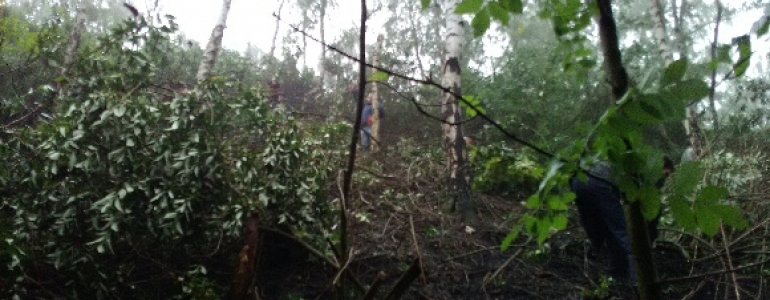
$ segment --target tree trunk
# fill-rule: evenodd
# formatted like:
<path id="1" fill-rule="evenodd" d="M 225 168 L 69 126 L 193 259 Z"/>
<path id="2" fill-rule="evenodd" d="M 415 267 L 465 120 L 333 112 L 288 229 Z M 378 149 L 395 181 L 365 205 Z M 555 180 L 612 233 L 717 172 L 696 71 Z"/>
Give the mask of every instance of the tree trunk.
<path id="1" fill-rule="evenodd" d="M 626 212 L 627 222 L 638 286 L 638 290 L 641 300 L 654 300 L 663 299 L 659 283 L 657 282 L 651 246 L 648 236 L 646 223 L 641 208 L 641 200 L 636 199 L 628 204 Z M 629 89 L 629 77 L 623 65 L 617 34 L 617 30 L 610 0 L 596 0 L 599 11 L 598 24 L 601 44 L 607 76 L 612 88 L 614 99 L 621 99 Z"/>
<path id="2" fill-rule="evenodd" d="M 237 257 L 233 278 L 230 291 L 230 300 L 241 300 L 245 299 L 255 277 L 256 273 L 255 269 L 259 246 L 258 221 L 256 214 L 252 214 L 248 219 L 246 225 L 244 244 Z"/>
<path id="3" fill-rule="evenodd" d="M 665 63 L 667 67 L 673 60 L 673 51 L 671 46 L 671 42 L 666 39 L 665 19 L 662 13 L 662 9 L 659 0 L 650 0 L 651 9 L 653 21 L 655 28 L 655 35 L 659 48 L 659 52 Z M 702 135 L 695 110 L 697 102 L 687 106 L 686 111 L 686 119 L 684 123 L 685 128 L 690 146 L 693 150 L 697 158 L 702 152 Z M 678 39 L 681 34 L 681 30 L 680 25 L 683 20 L 681 15 L 686 1 L 682 0 L 681 9 L 677 10 L 675 2 L 672 5 L 675 17 L 675 24 L 674 29 L 677 34 L 675 35 Z M 685 56 L 684 51 L 680 56 Z M 676 14 L 678 10 L 680 15 Z"/>
<path id="4" fill-rule="evenodd" d="M 709 106 L 712 117 L 713 127 L 715 131 L 719 131 L 719 120 L 715 104 L 715 97 L 716 79 L 717 69 L 715 66 L 711 74 L 711 79 L 709 95 Z M 716 0 L 717 9 L 717 13 L 714 31 L 713 41 L 711 45 L 711 58 L 714 62 L 717 58 L 717 46 L 718 40 L 719 28 L 721 21 L 723 11 L 723 7 L 720 0 Z"/>
<path id="5" fill-rule="evenodd" d="M 670 44 L 667 38 L 665 24 L 666 24 L 665 19 L 661 5 L 659 0 L 649 0 L 650 4 L 652 19 L 653 17 L 654 33 L 655 39 L 658 45 L 659 55 L 665 60 L 665 65 L 669 65 L 673 60 L 673 52 L 670 46 Z"/>
<path id="6" fill-rule="evenodd" d="M 470 195 L 470 173 L 465 142 L 463 136 L 461 111 L 455 95 L 462 95 L 461 88 L 461 54 L 465 37 L 465 23 L 462 17 L 453 12 L 460 2 L 459 0 L 446 0 L 444 14 L 446 21 L 446 51 L 442 65 L 442 85 L 450 89 L 454 93 L 443 93 L 442 98 L 442 125 L 444 141 L 447 153 L 448 189 L 454 206 L 463 218 L 473 217 Z"/>
<path id="7" fill-rule="evenodd" d="M 326 12 L 327 0 L 321 0 L 320 5 L 320 30 L 321 52 L 321 57 L 319 71 L 319 81 L 321 89 L 321 95 L 325 94 L 324 93 L 325 74 L 324 65 L 326 57 L 326 51 L 325 28 L 325 18 Z"/>
<path id="8" fill-rule="evenodd" d="M 69 35 L 68 42 L 64 53 L 63 60 L 60 72 L 60 76 L 66 78 L 69 74 L 70 68 L 77 56 L 77 52 L 79 48 L 83 31 L 85 26 L 85 9 L 82 3 L 78 3 L 75 21 Z M 61 98 L 66 92 L 66 88 L 60 81 L 57 85 L 58 94 Z M 61 111 L 62 107 L 56 107 L 56 111 Z M 53 108 L 55 106 L 49 106 Z"/>
<path id="9" fill-rule="evenodd" d="M 376 153 L 380 147 L 380 137 L 379 133 L 380 125 L 380 101 L 378 91 L 378 86 L 376 83 L 372 83 L 372 88 L 371 97 L 373 113 L 372 118 L 372 129 L 371 136 L 372 134 L 371 151 Z M 375 49 L 373 57 L 373 66 L 380 66 L 380 54 L 382 50 L 382 46 L 384 38 L 383 35 L 379 35 L 377 39 L 377 46 Z"/>
<path id="10" fill-rule="evenodd" d="M 197 72 L 196 79 L 198 82 L 208 79 L 214 67 L 219 52 L 221 48 L 222 40 L 227 18 L 230 8 L 231 0 L 224 0 L 223 5 L 219 19 L 213 30 L 205 50 Z"/>
<path id="11" fill-rule="evenodd" d="M 285 0 L 281 0 L 279 7 L 277 12 L 278 18 L 276 18 L 276 26 L 272 39 L 271 47 L 269 52 L 269 56 L 271 59 L 274 57 L 274 53 L 276 48 L 276 42 L 279 31 L 280 25 L 280 20 L 282 8 L 285 4 Z M 303 40 L 304 42 L 304 37 Z"/>

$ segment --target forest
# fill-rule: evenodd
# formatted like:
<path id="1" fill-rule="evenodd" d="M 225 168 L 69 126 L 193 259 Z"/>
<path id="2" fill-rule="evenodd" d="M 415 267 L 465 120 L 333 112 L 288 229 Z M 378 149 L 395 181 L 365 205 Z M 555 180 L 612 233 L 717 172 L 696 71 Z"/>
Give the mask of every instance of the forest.
<path id="1" fill-rule="evenodd" d="M 227 48 L 228 18 L 241 0 L 206 0 L 220 5 L 207 40 L 197 41 L 164 6 L 164 1 L 82 0 L 0 0 L 0 299 L 387 299 L 736 299 L 770 299 L 770 42 L 770 4 L 760 0 L 360 0 L 269 0 L 273 26 L 251 32 L 272 45 L 264 49 L 250 42 L 245 49 Z M 605 248 L 590 229 L 591 221 L 610 218 L 605 209 L 585 209 L 581 201 L 600 201 L 617 208 L 618 222 L 609 223 Z M 577 187 L 597 182 L 611 187 L 611 198 L 585 197 Z M 614 274 L 619 254 L 625 260 L 629 282 Z M 356 23 L 339 22 L 338 17 L 353 11 Z M 606 165 L 606 177 L 594 171 Z"/>

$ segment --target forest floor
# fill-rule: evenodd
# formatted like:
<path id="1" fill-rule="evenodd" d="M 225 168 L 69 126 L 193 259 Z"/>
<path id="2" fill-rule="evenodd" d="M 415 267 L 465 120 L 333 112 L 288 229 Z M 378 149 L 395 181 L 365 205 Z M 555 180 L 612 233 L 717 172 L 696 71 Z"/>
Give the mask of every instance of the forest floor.
<path id="1" fill-rule="evenodd" d="M 410 176 L 404 168 L 386 169 L 378 177 L 377 184 L 355 192 L 354 201 L 350 216 L 350 245 L 352 257 L 349 267 L 363 285 L 371 285 L 382 271 L 385 276 L 380 293 L 373 299 L 382 299 L 414 261 L 422 266 L 422 273 L 410 286 L 403 299 L 634 299 L 630 297 L 619 297 L 620 289 L 601 287 L 606 269 L 606 255 L 589 253 L 589 245 L 573 210 L 567 230 L 552 235 L 543 247 L 538 247 L 536 242 L 520 237 L 503 253 L 499 247 L 524 209 L 520 203 L 525 197 L 493 197 L 482 195 L 474 195 L 478 220 L 463 223 L 456 214 L 443 213 L 438 201 L 440 193 L 430 194 L 414 182 L 408 183 Z M 263 299 L 332 299 L 332 281 L 336 273 L 313 259 L 296 261 L 282 267 L 262 270 L 262 277 Z M 717 267 L 688 262 L 676 243 L 661 241 L 655 248 L 656 261 L 659 278 L 663 281 L 664 299 L 714 299 L 714 291 L 721 285 L 712 277 L 702 277 L 686 280 L 665 281 L 711 271 Z M 769 289 L 754 282 L 746 282 L 741 286 L 745 289 Z M 398 196 L 392 190 L 409 191 Z M 414 195 L 424 192 L 421 197 L 407 197 L 402 195 Z"/>

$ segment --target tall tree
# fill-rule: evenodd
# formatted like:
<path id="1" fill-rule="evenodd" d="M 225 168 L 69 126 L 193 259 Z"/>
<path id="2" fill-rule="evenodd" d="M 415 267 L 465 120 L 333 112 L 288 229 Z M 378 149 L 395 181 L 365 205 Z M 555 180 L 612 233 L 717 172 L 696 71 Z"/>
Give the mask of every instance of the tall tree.
<path id="1" fill-rule="evenodd" d="M 218 54 L 221 49 L 223 34 L 226 27 L 226 22 L 229 12 L 231 4 L 231 0 L 224 0 L 220 16 L 213 30 L 205 50 L 196 75 L 196 81 L 203 81 L 209 77 L 215 65 Z"/>
<path id="2" fill-rule="evenodd" d="M 379 149 L 380 145 L 379 143 L 380 139 L 379 133 L 380 125 L 380 113 L 380 102 L 378 90 L 378 86 L 375 81 L 372 86 L 371 97 L 371 103 L 373 112 L 372 117 L 372 133 L 371 131 L 372 138 L 371 151 L 376 153 Z M 377 39 L 377 45 L 374 52 L 372 63 L 375 67 L 380 65 L 380 56 L 384 39 L 384 35 L 379 35 Z"/>
<path id="3" fill-rule="evenodd" d="M 76 17 L 68 39 L 67 46 L 64 53 L 63 61 L 60 72 L 60 76 L 65 77 L 68 75 L 70 68 L 76 57 L 81 41 L 82 34 L 85 26 L 85 9 L 81 3 L 78 3 Z M 63 84 L 59 82 L 58 91 L 61 96 L 65 93 Z"/>
<path id="4" fill-rule="evenodd" d="M 639 296 L 643 300 L 654 300 L 661 299 L 661 293 L 660 284 L 657 282 L 649 237 L 647 230 L 647 223 L 642 212 L 641 199 L 632 199 L 626 206 L 626 212 L 629 234 L 631 241 L 632 251 L 638 285 Z M 613 97 L 618 100 L 624 97 L 630 88 L 630 80 L 623 64 L 618 38 L 617 29 L 610 0 L 596 0 L 599 13 L 597 20 L 601 44 L 601 48 L 604 58 L 605 73 L 612 88 Z"/>
<path id="5" fill-rule="evenodd" d="M 666 67 L 673 62 L 673 52 L 670 41 L 666 37 L 666 23 L 661 4 L 658 0 L 650 0 L 650 5 L 654 28 L 655 37 L 659 48 L 659 53 L 663 59 Z M 692 103 L 686 107 L 686 119 L 684 124 L 689 143 L 695 157 L 699 157 L 702 153 L 702 149 L 703 139 L 695 109 L 697 103 Z M 681 16 L 677 16 L 676 21 L 675 28 L 679 28 L 678 22 L 681 22 Z M 676 11 L 676 3 L 673 3 L 674 10 Z M 682 7 L 686 4 L 683 0 Z M 675 29 L 678 33 L 681 30 Z"/>
<path id="6" fill-rule="evenodd" d="M 281 0 L 277 13 L 278 18 L 276 18 L 276 27 L 272 38 L 271 49 L 270 47 L 269 57 L 274 57 L 274 54 L 276 46 L 276 40 L 279 32 L 280 24 L 280 20 L 282 9 L 286 1 L 287 0 Z"/>
<path id="7" fill-rule="evenodd" d="M 461 56 L 465 39 L 465 27 L 466 23 L 460 15 L 453 12 L 460 2 L 459 0 L 445 0 L 444 13 L 446 24 L 445 53 L 442 65 L 442 85 L 452 91 L 443 93 L 441 103 L 443 136 L 447 154 L 448 188 L 456 209 L 465 218 L 472 217 L 470 193 L 470 172 L 468 162 L 468 156 L 462 128 L 462 116 L 456 95 L 461 95 Z"/>
<path id="8" fill-rule="evenodd" d="M 319 11 L 319 23 L 320 39 L 322 46 L 321 49 L 321 57 L 319 65 L 319 85 L 323 94 L 323 90 L 325 79 L 325 74 L 324 65 L 326 58 L 326 47 L 322 45 L 325 45 L 326 45 L 325 32 L 325 19 L 328 0 L 320 0 Z"/>

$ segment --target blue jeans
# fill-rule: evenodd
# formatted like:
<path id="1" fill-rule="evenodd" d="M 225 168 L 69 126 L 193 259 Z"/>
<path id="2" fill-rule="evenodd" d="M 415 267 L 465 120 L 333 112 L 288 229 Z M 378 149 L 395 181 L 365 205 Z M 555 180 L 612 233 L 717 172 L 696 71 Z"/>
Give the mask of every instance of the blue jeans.
<path id="1" fill-rule="evenodd" d="M 370 150 L 371 142 L 371 137 L 372 127 L 370 126 L 365 126 L 361 128 L 361 140 L 362 146 L 365 151 L 369 151 Z"/>
<path id="2" fill-rule="evenodd" d="M 592 244 L 596 247 L 601 247 L 605 245 L 610 261 L 610 276 L 633 285 L 636 283 L 629 236 L 627 230 L 625 216 L 620 192 L 616 187 L 593 178 L 589 178 L 588 182 L 583 182 L 576 178 L 572 178 L 569 183 L 576 196 L 575 201 L 577 205 L 583 227 Z"/>

